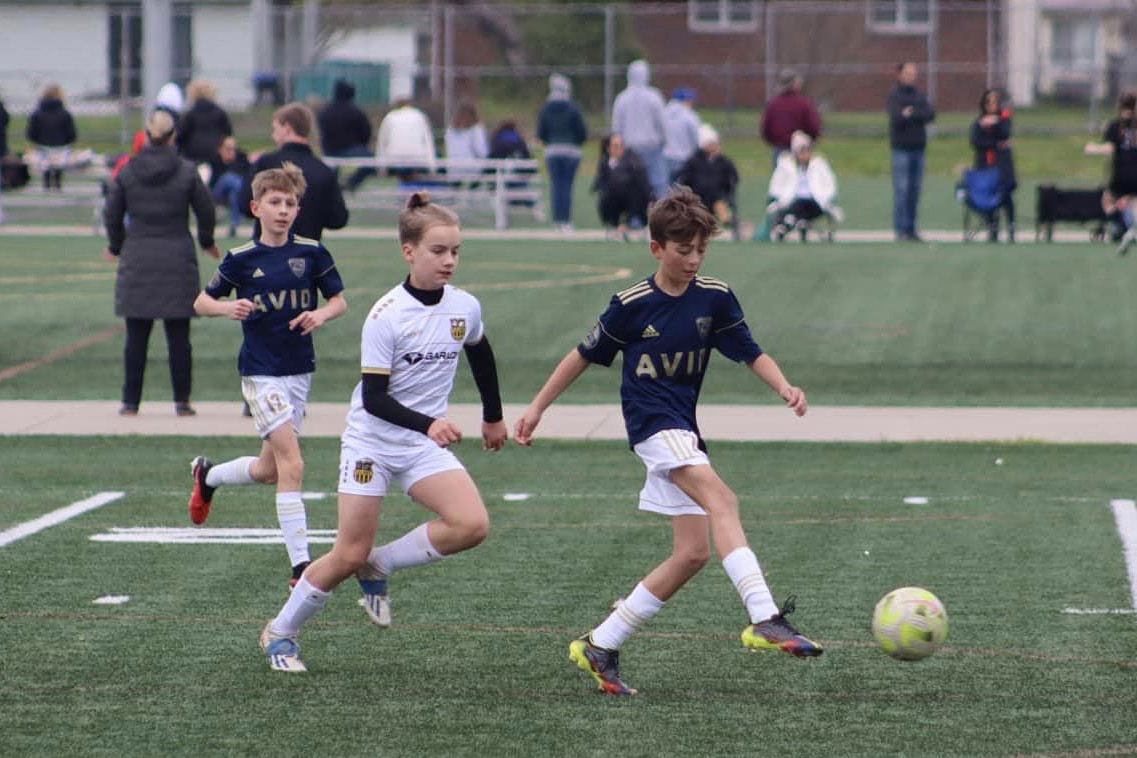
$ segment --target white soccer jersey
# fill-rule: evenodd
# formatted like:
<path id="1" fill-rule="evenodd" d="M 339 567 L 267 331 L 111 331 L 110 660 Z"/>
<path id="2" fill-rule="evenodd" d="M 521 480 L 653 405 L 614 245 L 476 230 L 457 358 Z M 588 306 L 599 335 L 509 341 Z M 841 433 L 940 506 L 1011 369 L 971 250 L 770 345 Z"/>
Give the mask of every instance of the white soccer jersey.
<path id="1" fill-rule="evenodd" d="M 435 305 L 424 305 L 407 292 L 401 283 L 379 299 L 370 310 L 362 330 L 361 365 L 362 373 L 390 374 L 389 394 L 402 405 L 434 418 L 445 417 L 463 345 L 478 343 L 484 337 L 480 303 L 473 295 L 446 284 L 441 301 Z M 353 392 L 343 440 L 399 445 L 416 444 L 426 439 L 421 433 L 395 425 L 374 416 L 363 409 L 361 381 Z"/>

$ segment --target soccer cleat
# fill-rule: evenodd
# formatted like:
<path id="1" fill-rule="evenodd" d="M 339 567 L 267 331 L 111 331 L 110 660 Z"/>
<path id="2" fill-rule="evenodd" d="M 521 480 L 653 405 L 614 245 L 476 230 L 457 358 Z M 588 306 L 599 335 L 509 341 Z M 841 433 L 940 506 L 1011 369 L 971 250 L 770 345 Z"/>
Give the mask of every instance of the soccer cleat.
<path id="1" fill-rule="evenodd" d="M 796 596 L 791 596 L 784 603 L 779 613 L 769 619 L 746 627 L 741 634 L 743 646 L 753 651 L 764 650 L 780 650 L 796 657 L 814 657 L 823 654 L 823 648 L 817 643 L 804 636 L 793 627 L 785 617 L 794 611 Z"/>
<path id="2" fill-rule="evenodd" d="M 390 628 L 392 621 L 389 597 L 385 594 L 364 594 L 357 602 L 364 610 L 372 623 L 381 628 Z"/>
<path id="3" fill-rule="evenodd" d="M 636 694 L 637 690 L 630 687 L 619 678 L 619 652 L 615 650 L 608 650 L 592 644 L 589 633 L 580 638 L 571 642 L 569 648 L 569 657 L 577 666 L 591 675 L 603 692 L 615 695 L 628 696 Z"/>
<path id="4" fill-rule="evenodd" d="M 1123 256 L 1127 255 L 1134 242 L 1137 241 L 1137 225 L 1127 230 L 1120 240 L 1120 243 L 1117 252 L 1119 256 Z"/>
<path id="5" fill-rule="evenodd" d="M 194 482 L 189 504 L 189 512 L 192 523 L 200 525 L 206 521 L 210 512 L 212 498 L 216 488 L 206 484 L 206 477 L 213 464 L 209 459 L 203 456 L 197 456 L 191 462 L 191 472 Z"/>
<path id="6" fill-rule="evenodd" d="M 310 561 L 304 561 L 292 567 L 292 574 L 288 582 L 290 592 L 294 588 L 302 577 L 304 572 L 310 564 Z"/>
<path id="7" fill-rule="evenodd" d="M 276 634 L 271 631 L 271 620 L 264 628 L 260 637 L 260 647 L 267 656 L 272 669 L 289 673 L 300 673 L 308 671 L 306 666 L 300 657 L 299 646 L 295 636 L 284 636 Z"/>
<path id="8" fill-rule="evenodd" d="M 388 578 L 369 565 L 355 574 L 363 594 L 358 603 L 364 610 L 372 623 L 381 628 L 389 628 L 392 622 L 388 586 Z"/>

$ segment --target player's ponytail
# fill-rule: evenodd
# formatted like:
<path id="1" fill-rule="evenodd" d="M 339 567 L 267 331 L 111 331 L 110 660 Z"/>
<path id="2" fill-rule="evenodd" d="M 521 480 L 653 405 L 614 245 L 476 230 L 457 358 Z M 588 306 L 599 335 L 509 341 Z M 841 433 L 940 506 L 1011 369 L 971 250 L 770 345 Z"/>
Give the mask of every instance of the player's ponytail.
<path id="1" fill-rule="evenodd" d="M 421 240 L 429 228 L 436 225 L 460 226 L 460 221 L 456 213 L 450 209 L 433 203 L 427 191 L 416 191 L 410 195 L 404 208 L 399 214 L 398 219 L 399 240 L 401 244 L 415 245 Z"/>

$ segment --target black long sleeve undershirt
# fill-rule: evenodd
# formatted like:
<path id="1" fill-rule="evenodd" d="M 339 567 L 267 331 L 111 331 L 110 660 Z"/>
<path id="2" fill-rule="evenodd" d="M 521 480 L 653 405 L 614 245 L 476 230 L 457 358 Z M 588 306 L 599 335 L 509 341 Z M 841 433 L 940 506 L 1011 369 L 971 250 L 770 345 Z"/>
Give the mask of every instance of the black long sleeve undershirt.
<path id="1" fill-rule="evenodd" d="M 483 407 L 483 421 L 489 423 L 495 423 L 503 419 L 503 412 L 498 379 L 494 354 L 487 338 L 483 336 L 481 341 L 473 345 L 464 346 L 465 353 L 469 361 L 473 376 L 481 398 Z"/>
<path id="2" fill-rule="evenodd" d="M 425 434 L 435 419 L 405 406 L 389 394 L 390 375 L 365 373 L 362 377 L 362 397 L 364 409 L 370 414 L 390 423 Z"/>
<path id="3" fill-rule="evenodd" d="M 425 434 L 435 419 L 405 406 L 389 394 L 390 374 L 362 374 L 362 396 L 364 409 L 369 413 L 387 422 Z M 480 342 L 464 348 L 470 363 L 476 385 L 482 398 L 484 422 L 493 423 L 504 419 L 494 355 L 487 338 Z"/>

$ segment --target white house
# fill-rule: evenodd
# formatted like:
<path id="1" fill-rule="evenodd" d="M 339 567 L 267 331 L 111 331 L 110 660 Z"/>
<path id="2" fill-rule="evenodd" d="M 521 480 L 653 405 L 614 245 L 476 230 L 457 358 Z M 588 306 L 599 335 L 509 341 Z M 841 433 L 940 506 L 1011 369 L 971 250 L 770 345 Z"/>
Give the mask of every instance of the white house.
<path id="1" fill-rule="evenodd" d="M 1005 0 L 1005 31 L 1009 91 L 1015 102 L 1025 106 L 1031 104 L 1037 95 L 1102 98 L 1110 92 L 1111 76 L 1122 75 L 1121 87 L 1132 86 L 1133 81 L 1125 81 L 1130 45 L 1127 40 L 1137 9 L 1131 0 Z"/>
<path id="2" fill-rule="evenodd" d="M 83 111 L 85 101 L 103 101 L 118 94 L 125 78 L 119 73 L 125 47 L 127 70 L 142 68 L 142 75 L 125 76 L 128 92 L 152 99 L 162 83 L 171 78 L 182 82 L 201 77 L 215 82 L 222 104 L 247 105 L 254 97 L 252 81 L 256 60 L 253 5 L 247 0 L 196 0 L 192 3 L 155 0 L 109 3 L 104 0 L 0 0 L 0 94 L 10 108 L 19 112 L 33 106 L 44 86 L 51 81 L 61 85 L 71 108 Z M 160 64 L 147 71 L 140 65 L 152 55 Z M 147 18 L 143 6 L 157 7 L 159 13 Z M 165 16 L 169 23 L 156 26 L 155 15 Z"/>

